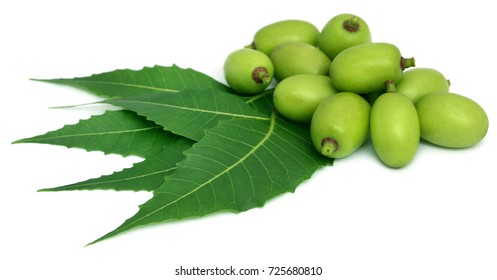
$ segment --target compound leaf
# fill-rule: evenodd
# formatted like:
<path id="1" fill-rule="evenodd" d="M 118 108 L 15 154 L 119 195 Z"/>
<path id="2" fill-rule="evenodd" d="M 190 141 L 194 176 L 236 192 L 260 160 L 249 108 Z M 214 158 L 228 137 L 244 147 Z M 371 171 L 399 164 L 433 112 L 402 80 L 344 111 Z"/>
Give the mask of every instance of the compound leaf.
<path id="1" fill-rule="evenodd" d="M 162 186 L 155 190 L 152 198 L 140 207 L 139 211 L 119 227 L 91 243 L 95 243 L 138 226 L 169 220 L 177 220 L 189 217 L 196 217 L 220 211 L 228 211 L 239 212 L 262 206 L 268 200 L 285 192 L 293 192 L 300 183 L 310 177 L 319 167 L 333 162 L 321 156 L 315 151 L 308 134 L 308 128 L 285 120 L 272 114 L 269 120 L 245 119 L 235 119 L 221 122 L 215 127 L 207 131 L 206 136 L 186 151 L 186 158 L 180 163 L 174 173 L 166 177 Z"/>
<path id="2" fill-rule="evenodd" d="M 209 76 L 189 68 L 184 69 L 174 65 L 170 67 L 156 66 L 136 70 L 123 69 L 79 78 L 65 79 L 37 80 L 76 87 L 110 99 L 101 102 L 125 108 L 121 111 L 108 111 L 101 115 L 37 136 L 19 140 L 13 143 L 43 143 L 83 148 L 90 151 L 140 156 L 146 158 L 132 167 L 112 174 L 73 184 L 39 191 L 111 189 L 116 190 L 153 191 L 153 197 L 138 208 L 138 212 L 114 230 L 95 240 L 92 244 L 139 226 L 170 220 L 178 220 L 190 217 L 198 217 L 222 211 L 240 212 L 262 206 L 269 200 L 285 192 L 294 192 L 298 185 L 309 178 L 321 166 L 332 164 L 333 160 L 323 157 L 316 152 L 310 139 L 309 127 L 288 121 L 273 113 L 272 89 L 253 97 L 237 97 L 230 88 Z"/>

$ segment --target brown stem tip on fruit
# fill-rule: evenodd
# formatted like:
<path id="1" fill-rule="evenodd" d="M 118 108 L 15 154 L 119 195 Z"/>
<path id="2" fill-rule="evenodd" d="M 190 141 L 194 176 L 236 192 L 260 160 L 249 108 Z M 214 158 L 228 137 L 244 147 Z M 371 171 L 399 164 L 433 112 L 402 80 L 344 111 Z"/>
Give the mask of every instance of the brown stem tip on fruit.
<path id="1" fill-rule="evenodd" d="M 415 67 L 415 59 L 413 58 L 407 58 L 401 57 L 400 65 L 402 70 L 404 70 L 411 67 Z"/>
<path id="2" fill-rule="evenodd" d="M 395 84 L 393 80 L 389 80 L 385 81 L 385 84 L 386 92 L 396 92 L 396 89 Z"/>
<path id="3" fill-rule="evenodd" d="M 343 28 L 350 32 L 356 32 L 358 31 L 360 26 L 359 21 L 359 20 L 357 17 L 353 17 L 349 19 L 344 21 L 343 24 Z"/>
<path id="4" fill-rule="evenodd" d="M 321 145 L 322 147 L 321 152 L 324 156 L 331 157 L 332 154 L 337 150 L 338 150 L 339 146 L 336 140 L 329 137 L 327 137 L 322 140 Z"/>
<path id="5" fill-rule="evenodd" d="M 271 78 L 266 68 L 264 67 L 258 67 L 253 70 L 252 75 L 253 80 L 257 83 L 266 83 L 266 84 L 270 83 L 272 79 Z"/>

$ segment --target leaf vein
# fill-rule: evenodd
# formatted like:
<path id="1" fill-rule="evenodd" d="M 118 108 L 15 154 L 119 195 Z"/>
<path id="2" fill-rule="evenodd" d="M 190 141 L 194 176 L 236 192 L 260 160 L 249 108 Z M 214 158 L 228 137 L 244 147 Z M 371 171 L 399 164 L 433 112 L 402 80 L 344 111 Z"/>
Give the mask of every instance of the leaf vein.
<path id="1" fill-rule="evenodd" d="M 188 111 L 198 112 L 202 113 L 206 113 L 216 115 L 223 115 L 241 118 L 253 119 L 262 120 L 269 120 L 269 118 L 267 117 L 254 116 L 242 114 L 233 113 L 216 111 L 204 109 L 187 107 L 183 106 L 168 104 L 162 103 L 158 103 L 143 101 L 131 100 L 133 101 L 124 100 L 120 100 L 121 103 L 137 103 L 147 105 L 151 105 L 165 107 L 173 108 Z"/>
<path id="2" fill-rule="evenodd" d="M 252 155 L 254 155 L 257 150 L 265 144 L 273 133 L 275 128 L 275 115 L 273 112 L 270 117 L 270 124 L 267 132 L 257 145 L 256 145 L 245 155 L 236 162 L 221 172 L 214 176 L 208 180 L 198 185 L 197 187 L 182 195 L 170 202 L 145 215 L 140 218 L 133 221 L 129 223 L 126 227 L 129 227 L 138 222 L 149 217 L 159 211 L 162 211 L 168 207 L 175 204 L 178 208 L 177 202 L 186 197 L 195 193 L 202 188 L 210 184 L 217 179 L 227 173 L 240 164 L 242 164 L 246 159 Z"/>
<path id="3" fill-rule="evenodd" d="M 104 85 L 121 86 L 126 87 L 143 89 L 148 90 L 166 92 L 179 92 L 179 90 L 165 88 L 161 88 L 150 86 L 136 84 L 124 83 L 112 82 L 108 81 L 104 81 L 88 80 L 90 81 L 82 80 L 78 80 L 77 83 L 85 84 L 99 84 Z"/>

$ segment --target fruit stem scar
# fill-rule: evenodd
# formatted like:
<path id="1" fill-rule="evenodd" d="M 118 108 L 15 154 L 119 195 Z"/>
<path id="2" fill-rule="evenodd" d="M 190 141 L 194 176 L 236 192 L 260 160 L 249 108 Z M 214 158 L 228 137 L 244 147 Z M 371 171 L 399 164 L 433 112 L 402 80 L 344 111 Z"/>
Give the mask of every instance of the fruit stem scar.
<path id="1" fill-rule="evenodd" d="M 401 57 L 400 65 L 402 70 L 404 70 L 411 67 L 415 67 L 415 59 L 413 58 L 407 58 Z"/>
<path id="2" fill-rule="evenodd" d="M 271 78 L 266 68 L 264 67 L 258 67 L 254 69 L 252 73 L 252 77 L 255 82 L 260 84 L 261 83 L 269 84 L 271 82 Z"/>
<path id="3" fill-rule="evenodd" d="M 322 140 L 321 145 L 322 147 L 321 152 L 324 156 L 331 157 L 332 154 L 337 150 L 338 150 L 339 146 L 336 140 L 329 137 L 326 137 Z"/>
<path id="4" fill-rule="evenodd" d="M 388 80 L 386 81 L 385 82 L 386 92 L 396 92 L 396 89 L 395 84 L 393 80 Z"/>
<path id="5" fill-rule="evenodd" d="M 343 28 L 348 31 L 351 32 L 356 32 L 358 31 L 360 26 L 358 17 L 355 16 L 349 19 L 344 21 L 343 24 Z"/>

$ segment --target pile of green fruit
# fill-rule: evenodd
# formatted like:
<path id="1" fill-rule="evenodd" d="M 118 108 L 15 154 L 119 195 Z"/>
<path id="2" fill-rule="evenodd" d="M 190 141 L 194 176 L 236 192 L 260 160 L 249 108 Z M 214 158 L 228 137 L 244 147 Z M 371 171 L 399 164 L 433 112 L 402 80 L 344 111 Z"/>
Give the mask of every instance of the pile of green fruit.
<path id="1" fill-rule="evenodd" d="M 412 161 L 418 149 L 421 139 L 440 146 L 454 148 L 470 147 L 480 142 L 487 133 L 489 123 L 487 114 L 479 104 L 465 96 L 449 92 L 450 83 L 441 72 L 431 68 L 406 68 L 415 67 L 415 58 L 405 58 L 394 44 L 372 41 L 370 29 L 364 19 L 352 14 L 340 14 L 329 20 L 320 32 L 314 24 L 301 20 L 283 20 L 264 26 L 255 33 L 252 44 L 229 54 L 224 63 L 224 76 L 229 86 L 241 95 L 256 95 L 270 88 L 273 92 L 274 107 L 278 113 L 290 120 L 309 125 L 313 144 L 318 152 L 329 158 L 343 158 L 357 150 L 370 135 L 376 153 L 383 163 L 394 168 L 404 167 Z"/>

